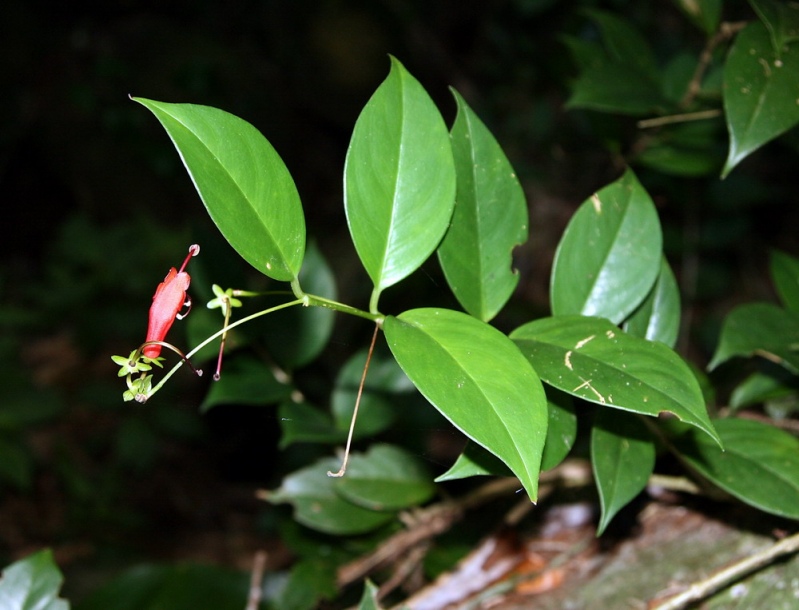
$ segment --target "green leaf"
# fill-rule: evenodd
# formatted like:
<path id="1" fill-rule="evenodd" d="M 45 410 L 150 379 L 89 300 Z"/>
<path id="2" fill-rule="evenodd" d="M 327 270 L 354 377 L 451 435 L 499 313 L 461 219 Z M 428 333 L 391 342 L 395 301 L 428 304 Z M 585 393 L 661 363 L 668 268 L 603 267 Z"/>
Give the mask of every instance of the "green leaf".
<path id="1" fill-rule="evenodd" d="M 541 471 L 549 470 L 560 464 L 569 453 L 576 439 L 577 433 L 577 420 L 574 403 L 571 396 L 550 386 L 546 388 L 548 413 L 547 436 L 541 463 Z M 512 474 L 506 465 L 493 455 L 475 443 L 468 442 L 464 450 L 453 465 L 444 473 L 435 479 L 436 482 L 486 475 L 510 476 Z"/>
<path id="2" fill-rule="evenodd" d="M 512 294 L 519 280 L 518 273 L 512 269 L 512 254 L 514 247 L 525 243 L 528 235 L 528 215 L 524 194 L 514 171 L 501 148 L 487 128 L 457 92 L 452 89 L 459 111 L 451 131 L 452 147 L 457 175 L 456 203 L 450 228 L 438 249 L 438 257 L 448 283 L 459 302 L 468 313 L 484 321 L 489 321 L 500 311 Z"/>
<path id="3" fill-rule="evenodd" d="M 0 608 L 11 610 L 67 610 L 71 607 L 68 602 L 58 598 L 59 590 L 63 581 L 63 577 L 53 559 L 52 551 L 46 549 L 33 554 L 6 567 L 0 579 Z"/>
<path id="4" fill-rule="evenodd" d="M 706 176 L 718 172 L 723 165 L 726 151 L 720 141 L 721 119 L 700 121 L 669 126 L 652 135 L 647 147 L 634 157 L 634 162 L 669 175 L 684 177 Z"/>
<path id="5" fill-rule="evenodd" d="M 580 74 L 572 85 L 572 94 L 566 105 L 569 108 L 585 108 L 599 111 L 635 115 L 647 114 L 668 103 L 662 93 L 659 70 L 649 44 L 630 23 L 614 14 L 597 10 L 586 10 L 588 14 L 601 30 L 604 50 L 598 47 L 593 54 L 587 51 L 591 48 L 583 43 L 568 39 L 564 40 L 571 49 L 580 65 Z"/>
<path id="6" fill-rule="evenodd" d="M 240 610 L 249 588 L 249 574 L 209 565 L 163 565 L 145 564 L 128 570 L 96 590 L 77 606 L 75 610 L 195 610 L 201 608 L 213 608 L 217 610 Z"/>
<path id="7" fill-rule="evenodd" d="M 729 405 L 732 410 L 737 410 L 752 405 L 796 395 L 799 388 L 799 379 L 784 368 L 773 365 L 766 370 L 753 373 L 736 386 L 730 396 Z"/>
<path id="8" fill-rule="evenodd" d="M 799 520 L 799 440 L 787 433 L 771 426 L 756 421 L 734 418 L 714 420 L 715 427 L 724 444 L 725 452 L 692 430 L 684 430 L 672 439 L 672 444 L 684 460 L 705 478 L 742 501 L 761 510 L 777 515 Z M 680 427 L 674 425 L 673 430 L 680 431 Z"/>
<path id="9" fill-rule="evenodd" d="M 190 104 L 173 104 L 138 98 L 131 98 L 149 109 L 163 125 L 176 147 L 209 214 L 223 235 L 238 253 L 259 271 L 276 280 L 289 281 L 296 279 L 302 263 L 305 247 L 305 223 L 300 199 L 295 185 L 285 165 L 271 145 L 252 125 L 235 116 L 215 108 Z"/>
<path id="10" fill-rule="evenodd" d="M 724 69 L 724 107 L 730 139 L 728 156 L 721 175 L 725 178 L 737 164 L 754 151 L 799 123 L 799 77 L 799 48 L 787 47 L 778 60 L 772 47 L 766 27 L 761 22 L 753 22 L 739 33 L 729 52 Z"/>
<path id="11" fill-rule="evenodd" d="M 467 436 L 500 458 L 522 482 L 532 500 L 536 500 L 538 479 L 547 426 L 546 396 L 536 373 L 509 339 L 498 330 L 468 315 L 450 310 L 429 308 L 406 311 L 398 317 L 387 316 L 383 326 L 389 346 L 400 366 L 423 395 L 448 419 Z"/>
<path id="12" fill-rule="evenodd" d="M 604 112 L 636 116 L 651 114 L 668 103 L 661 91 L 661 85 L 651 73 L 641 71 L 634 66 L 621 63 L 601 63 L 589 70 L 582 71 L 576 80 L 571 85 L 572 93 L 565 105 L 566 109 L 582 108 Z"/>
<path id="13" fill-rule="evenodd" d="M 786 309 L 797 312 L 799 312 L 799 259 L 777 250 L 772 250 L 770 258 L 770 270 L 773 282 L 781 300 Z"/>
<path id="14" fill-rule="evenodd" d="M 331 560 L 330 553 L 325 553 L 320 547 L 315 556 L 297 561 L 292 567 L 288 579 L 284 580 L 282 586 L 269 608 L 284 610 L 313 610 L 321 606 L 320 602 L 324 599 L 330 600 L 335 598 L 339 591 L 336 582 L 336 567 Z"/>
<path id="15" fill-rule="evenodd" d="M 371 437 L 389 428 L 396 418 L 397 407 L 393 404 L 416 389 L 387 350 L 376 350 L 373 354 L 363 389 L 357 422 L 354 434 L 355 438 Z M 331 408 L 336 428 L 346 432 L 349 428 L 368 351 L 364 349 L 352 356 L 339 371 L 331 397 Z"/>
<path id="16" fill-rule="evenodd" d="M 622 18 L 618 14 L 595 9 L 588 9 L 584 11 L 597 25 L 601 31 L 603 43 L 609 57 L 613 61 L 634 66 L 645 73 L 656 73 L 658 69 L 654 54 L 648 42 L 629 20 Z"/>
<path id="17" fill-rule="evenodd" d="M 775 54 L 779 58 L 789 43 L 799 39 L 799 8 L 793 3 L 774 0 L 749 0 L 751 5 L 768 30 Z"/>
<path id="18" fill-rule="evenodd" d="M 532 321 L 514 330 L 510 336 L 533 365 L 543 381 L 561 390 L 594 403 L 655 417 L 663 411 L 675 414 L 679 419 L 704 431 L 715 440 L 719 439 L 709 419 L 699 384 L 687 364 L 674 352 L 663 344 L 628 335 L 605 319 L 576 316 L 559 316 Z"/>
<path id="19" fill-rule="evenodd" d="M 437 247 L 449 224 L 454 204 L 456 178 L 448 132 L 439 111 L 420 84 L 393 56 L 390 74 L 370 99 L 357 120 L 347 154 L 345 169 L 344 198 L 347 221 L 358 254 L 374 285 L 371 309 L 375 311 L 380 292 L 406 277 L 420 266 Z"/>
<path id="20" fill-rule="evenodd" d="M 653 202 L 630 169 L 620 179 L 602 189 L 583 203 L 571 219 L 556 251 L 551 280 L 551 294 L 553 315 L 576 314 L 605 317 L 619 324 L 645 299 L 660 273 L 662 238 L 658 217 Z"/>
<path id="21" fill-rule="evenodd" d="M 346 438 L 346 431 L 339 430 L 334 425 L 332 417 L 327 413 L 305 402 L 296 403 L 289 401 L 285 401 L 279 406 L 278 413 L 282 434 L 279 446 L 282 450 L 293 443 L 304 442 L 336 444 L 343 442 Z"/>
<path id="22" fill-rule="evenodd" d="M 293 390 L 292 386 L 278 381 L 272 369 L 263 362 L 249 355 L 241 354 L 234 358 L 230 358 L 223 369 L 220 379 L 212 384 L 200 407 L 200 412 L 205 412 L 219 404 L 259 405 L 273 404 L 288 398 Z"/>
<path id="23" fill-rule="evenodd" d="M 364 591 L 358 606 L 357 610 L 380 610 L 381 606 L 379 605 L 377 595 L 378 589 L 370 580 L 366 580 L 364 584 Z"/>
<path id="24" fill-rule="evenodd" d="M 547 437 L 542 459 L 541 470 L 549 470 L 557 466 L 564 460 L 571 450 L 577 437 L 577 417 L 573 400 L 569 394 L 560 391 L 551 386 L 545 389 L 548 400 L 548 420 Z"/>
<path id="25" fill-rule="evenodd" d="M 736 356 L 748 357 L 754 355 L 758 355 L 783 366 L 795 374 L 799 372 L 799 313 L 782 309 L 776 305 L 765 303 L 750 303 L 738 307 L 728 314 L 724 321 L 718 346 L 708 366 L 709 371 Z"/>
<path id="26" fill-rule="evenodd" d="M 675 4 L 689 17 L 691 21 L 701 29 L 709 36 L 715 32 L 718 27 L 721 15 L 721 8 L 722 0 L 674 0 Z"/>
<path id="27" fill-rule="evenodd" d="M 591 457 L 593 472 L 600 498 L 601 512 L 597 535 L 601 535 L 614 516 L 628 503 L 644 489 L 654 469 L 656 453 L 654 444 L 646 425 L 637 417 L 614 409 L 597 409 L 591 433 Z"/>
<path id="28" fill-rule="evenodd" d="M 371 447 L 365 454 L 352 454 L 345 476 L 337 481 L 336 492 L 353 504 L 376 511 L 397 510 L 416 506 L 429 500 L 436 491 L 431 476 L 421 461 L 401 448 L 385 444 L 378 444 Z"/>
<path id="29" fill-rule="evenodd" d="M 335 491 L 336 486 L 341 480 L 327 476 L 328 471 L 339 471 L 340 462 L 333 458 L 324 458 L 307 467 L 297 471 L 284 478 L 280 488 L 268 494 L 266 498 L 271 504 L 290 503 L 294 508 L 294 517 L 299 523 L 318 531 L 339 536 L 361 534 L 371 531 L 393 519 L 393 513 L 373 511 L 352 504 Z"/>
<path id="30" fill-rule="evenodd" d="M 452 466 L 444 473 L 436 478 L 434 482 L 441 482 L 462 479 L 477 476 L 493 475 L 502 476 L 512 476 L 510 469 L 497 457 L 476 443 L 468 441 L 463 451 Z"/>
<path id="31" fill-rule="evenodd" d="M 660 273 L 656 282 L 649 294 L 643 302 L 624 323 L 623 328 L 627 333 L 653 341 L 660 341 L 673 348 L 678 337 L 680 322 L 680 295 L 676 280 L 667 261 L 662 258 Z"/>
<path id="32" fill-rule="evenodd" d="M 270 354 L 283 367 L 293 370 L 312 362 L 327 345 L 332 333 L 335 320 L 335 311 L 325 307 L 290 307 L 265 316 L 258 328 Z M 337 300 L 337 290 L 334 276 L 330 267 L 315 243 L 311 241 L 308 246 L 299 276 L 299 280 L 303 290 L 307 293 L 333 300 Z M 269 306 L 276 305 L 287 301 L 285 294 L 278 299 L 268 299 Z"/>

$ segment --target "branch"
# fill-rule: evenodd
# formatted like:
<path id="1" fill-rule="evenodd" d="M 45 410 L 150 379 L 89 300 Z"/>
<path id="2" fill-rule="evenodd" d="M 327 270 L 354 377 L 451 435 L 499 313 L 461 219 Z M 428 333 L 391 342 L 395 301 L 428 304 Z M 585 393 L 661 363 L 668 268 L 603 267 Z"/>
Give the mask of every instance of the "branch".
<path id="1" fill-rule="evenodd" d="M 759 552 L 749 556 L 705 579 L 692 584 L 682 593 L 654 606 L 651 606 L 651 610 L 680 610 L 692 603 L 703 599 L 709 596 L 746 575 L 772 563 L 781 556 L 795 553 L 799 551 L 799 532 Z"/>

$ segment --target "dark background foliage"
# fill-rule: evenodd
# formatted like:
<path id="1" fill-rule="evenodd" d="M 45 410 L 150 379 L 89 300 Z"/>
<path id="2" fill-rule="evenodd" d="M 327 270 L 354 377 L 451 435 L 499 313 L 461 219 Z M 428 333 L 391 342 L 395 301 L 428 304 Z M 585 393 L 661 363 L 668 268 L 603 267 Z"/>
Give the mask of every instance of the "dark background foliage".
<path id="1" fill-rule="evenodd" d="M 54 545 L 61 565 L 111 556 L 194 557 L 244 567 L 272 517 L 252 497 L 253 486 L 275 484 L 277 425 L 273 411 L 233 407 L 201 417 L 195 413 L 205 386 L 184 375 L 155 406 L 123 405 L 110 354 L 127 353 L 142 341 L 151 292 L 169 266 L 179 263 L 189 243 L 219 241 L 171 145 L 152 116 L 128 99 L 128 94 L 173 102 L 193 102 L 222 108 L 253 123 L 278 150 L 297 182 L 312 234 L 330 261 L 346 302 L 366 301 L 368 289 L 347 234 L 341 199 L 341 175 L 347 144 L 357 114 L 389 69 L 387 54 L 395 54 L 429 91 L 450 122 L 456 108 L 446 87 L 455 86 L 494 132 L 521 176 L 530 204 L 531 239 L 516 256 L 522 276 L 514 308 L 546 312 L 548 276 L 553 250 L 571 213 L 591 192 L 619 176 L 637 136 L 633 120 L 563 108 L 574 69 L 561 37 L 566 34 L 593 40 L 598 34 L 579 9 L 598 7 L 616 11 L 638 24 L 659 54 L 668 55 L 676 46 L 700 51 L 704 41 L 670 2 L 514 0 L 486 2 L 371 0 L 204 2 L 4 2 L 0 8 L 0 75 L 0 189 L 4 234 L 0 244 L 1 408 L 12 414 L 1 421 L 0 558 L 4 563 L 42 545 Z M 713 347 L 721 315 L 737 301 L 772 298 L 764 270 L 770 246 L 796 253 L 795 137 L 791 134 L 749 159 L 723 183 L 714 176 L 677 180 L 642 168 L 640 178 L 657 202 L 664 222 L 667 249 L 681 283 L 686 314 L 680 349 L 704 366 Z M 325 387 L 345 355 L 367 345 L 367 331 L 345 320 L 313 373 Z M 446 298 L 431 263 L 406 287 L 434 302 Z M 433 430 L 429 459 L 445 461 L 460 441 L 447 431 Z M 746 2 L 726 2 L 725 19 L 753 18 Z M 392 290 L 395 312 L 403 307 L 403 295 Z"/>

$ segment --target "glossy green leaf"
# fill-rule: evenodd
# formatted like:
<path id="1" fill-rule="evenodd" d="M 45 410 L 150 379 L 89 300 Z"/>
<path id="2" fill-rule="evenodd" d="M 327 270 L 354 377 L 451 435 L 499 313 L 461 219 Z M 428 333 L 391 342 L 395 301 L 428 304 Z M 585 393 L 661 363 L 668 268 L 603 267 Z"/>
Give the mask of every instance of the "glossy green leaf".
<path id="1" fill-rule="evenodd" d="M 284 478 L 280 488 L 268 494 L 265 499 L 273 504 L 290 503 L 294 509 L 294 518 L 300 523 L 317 531 L 340 536 L 366 533 L 375 529 L 393 519 L 393 513 L 369 510 L 355 505 L 343 498 L 335 489 L 340 480 L 327 475 L 328 471 L 337 472 L 341 466 L 339 460 L 332 458 L 324 458 L 307 467 L 297 471 Z"/>
<path id="2" fill-rule="evenodd" d="M 701 429 L 714 439 L 719 439 L 709 419 L 699 384 L 687 364 L 673 351 L 660 342 L 653 342 L 626 334 L 605 319 L 576 316 L 558 316 L 536 320 L 513 330 L 510 336 L 533 365 L 543 381 L 561 390 L 594 403 L 655 417 L 662 412 L 670 412 L 683 421 Z"/>
<path id="3" fill-rule="evenodd" d="M 162 565 L 146 564 L 129 569 L 101 586 L 76 606 L 76 610 L 195 610 L 201 608 L 213 608 L 217 610 L 240 610 L 249 590 L 249 575 L 243 572 L 207 565 Z"/>
<path id="4" fill-rule="evenodd" d="M 4 569 L 0 578 L 0 608 L 11 610 L 68 610 L 70 606 L 68 602 L 58 598 L 60 588 L 64 579 L 53 559 L 52 551 L 48 549 L 33 554 L 10 565 Z"/>
<path id="5" fill-rule="evenodd" d="M 259 332 L 271 356 L 283 367 L 292 371 L 313 361 L 327 345 L 332 334 L 335 320 L 335 312 L 325 307 L 291 307 L 271 314 L 261 319 Z M 334 276 L 330 267 L 315 243 L 311 241 L 308 246 L 302 268 L 299 274 L 299 280 L 303 290 L 307 293 L 333 300 L 337 300 L 337 289 Z M 290 300 L 290 296 L 282 295 L 281 297 L 267 300 L 268 306 L 275 305 Z"/>
<path id="6" fill-rule="evenodd" d="M 396 59 L 392 58 L 390 74 L 372 96 L 357 120 L 347 153 L 344 186 L 344 202 L 349 229 L 358 254 L 374 285 L 371 307 L 375 309 L 380 291 L 400 281 L 419 267 L 437 247 L 449 224 L 454 204 L 456 178 L 448 132 L 439 111 L 423 88 Z"/>
<path id="7" fill-rule="evenodd" d="M 799 39 L 799 7 L 795 3 L 778 0 L 749 0 L 752 7 L 768 30 L 776 56 L 779 58 L 788 44 Z"/>
<path id="8" fill-rule="evenodd" d="M 770 270 L 772 279 L 780 299 L 785 307 L 792 311 L 799 312 L 799 259 L 780 251 L 772 250 L 770 260 Z"/>
<path id="9" fill-rule="evenodd" d="M 737 35 L 726 61 L 724 75 L 724 107 L 730 139 L 728 156 L 722 174 L 723 178 L 741 161 L 755 150 L 799 123 L 799 77 L 799 47 L 787 46 L 777 60 L 766 26 L 759 22 L 753 22 Z"/>
<path id="10" fill-rule="evenodd" d="M 396 446 L 384 444 L 372 445 L 366 453 L 352 455 L 348 465 L 346 475 L 337 481 L 336 492 L 355 505 L 377 511 L 396 510 L 413 507 L 423 503 L 430 499 L 436 491 L 432 478 L 424 464 L 419 458 Z"/>
<path id="11" fill-rule="evenodd" d="M 674 0 L 674 2 L 690 19 L 695 24 L 709 36 L 715 32 L 718 27 L 721 15 L 721 8 L 722 0 Z"/>
<path id="12" fill-rule="evenodd" d="M 389 428 L 396 418 L 397 408 L 396 403 L 400 402 L 403 396 L 416 391 L 413 385 L 396 362 L 386 350 L 376 349 L 373 354 L 363 389 L 357 422 L 354 433 L 355 438 L 370 437 Z M 359 387 L 367 357 L 367 350 L 363 349 L 352 356 L 339 371 L 331 397 L 331 409 L 336 427 L 344 432 L 349 429 Z"/>
<path id="13" fill-rule="evenodd" d="M 768 303 L 750 303 L 738 307 L 728 314 L 723 323 L 719 343 L 708 367 L 711 370 L 730 359 L 737 356 L 745 357 L 758 355 L 783 366 L 794 373 L 799 373 L 799 314 Z"/>
<path id="14" fill-rule="evenodd" d="M 498 330 L 468 315 L 450 310 L 428 308 L 407 311 L 397 317 L 386 317 L 383 327 L 388 344 L 398 363 L 421 393 L 448 419 L 467 436 L 500 458 L 522 482 L 532 500 L 536 500 L 538 479 L 547 426 L 546 396 L 536 373 L 509 339 Z"/>
<path id="15" fill-rule="evenodd" d="M 223 404 L 254 405 L 267 405 L 281 401 L 289 397 L 293 389 L 291 385 L 278 381 L 273 371 L 266 363 L 246 354 L 241 354 L 226 361 L 220 379 L 212 383 L 208 392 L 200 407 L 200 412 L 205 412 L 217 405 Z"/>
<path id="16" fill-rule="evenodd" d="M 661 264 L 661 269 L 656 282 L 649 294 L 643 302 L 624 323 L 623 328 L 627 333 L 653 341 L 660 341 L 673 348 L 678 337 L 680 322 L 680 295 L 676 280 L 667 261 L 663 258 Z"/>
<path id="17" fill-rule="evenodd" d="M 338 444 L 346 441 L 346 432 L 336 428 L 330 414 L 315 407 L 309 403 L 303 402 L 296 403 L 291 401 L 285 401 L 279 406 L 278 417 L 282 433 L 279 447 L 283 449 L 294 443 L 304 442 L 334 444 Z"/>
<path id="18" fill-rule="evenodd" d="M 305 223 L 300 198 L 292 178 L 278 154 L 258 130 L 244 120 L 219 109 L 191 104 L 173 104 L 138 98 L 131 98 L 146 107 L 156 116 L 171 138 L 209 214 L 223 235 L 238 253 L 259 271 L 276 280 L 289 281 L 296 279 L 302 263 L 305 247 Z"/>
<path id="19" fill-rule="evenodd" d="M 620 179 L 599 191 L 583 203 L 571 219 L 556 251 L 551 280 L 551 293 L 552 311 L 554 315 L 575 314 L 604 317 L 619 324 L 645 299 L 660 273 L 662 238 L 658 216 L 652 200 L 629 169 Z"/>
<path id="20" fill-rule="evenodd" d="M 645 424 L 636 416 L 615 409 L 597 409 L 591 432 L 591 463 L 600 499 L 601 516 L 599 521 L 597 535 L 601 535 L 615 515 L 644 489 L 654 469 L 656 452 L 652 438 Z"/>
<path id="21" fill-rule="evenodd" d="M 512 254 L 514 247 L 522 244 L 527 240 L 528 215 L 524 193 L 512 167 L 501 148 L 487 128 L 457 92 L 452 90 L 458 106 L 458 113 L 451 131 L 452 147 L 457 175 L 456 203 L 450 227 L 438 250 L 438 257 L 448 284 L 461 305 L 470 314 L 484 321 L 490 320 L 501 310 L 512 294 L 519 280 L 518 273 L 512 269 Z"/>
<path id="22" fill-rule="evenodd" d="M 724 444 L 724 452 L 702 435 L 698 435 L 692 430 L 686 430 L 672 438 L 672 443 L 682 458 L 703 476 L 719 487 L 746 503 L 769 513 L 799 520 L 799 440 L 784 431 L 762 423 L 746 419 L 728 418 L 713 421 Z"/>

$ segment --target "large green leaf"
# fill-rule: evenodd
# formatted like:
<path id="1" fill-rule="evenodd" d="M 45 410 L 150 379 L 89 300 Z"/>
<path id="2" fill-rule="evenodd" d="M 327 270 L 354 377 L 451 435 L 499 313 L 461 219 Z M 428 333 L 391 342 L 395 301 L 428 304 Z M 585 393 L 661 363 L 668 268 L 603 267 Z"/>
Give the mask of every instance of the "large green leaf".
<path id="1" fill-rule="evenodd" d="M 771 426 L 751 420 L 730 418 L 713 421 L 726 450 L 721 450 L 702 435 L 698 435 L 692 430 L 673 426 L 679 433 L 672 439 L 672 443 L 682 458 L 701 474 L 716 485 L 744 502 L 770 513 L 799 520 L 799 440 L 787 433 Z"/>
<path id="2" fill-rule="evenodd" d="M 439 259 L 448 283 L 459 302 L 467 312 L 484 321 L 492 319 L 506 303 L 518 282 L 518 274 L 512 268 L 512 252 L 514 247 L 525 242 L 528 234 L 528 216 L 524 194 L 514 171 L 501 148 L 490 132 L 457 92 L 452 90 L 458 106 L 458 113 L 451 131 L 452 147 L 457 175 L 457 195 L 451 225 L 438 250 Z"/>
<path id="3" fill-rule="evenodd" d="M 296 279 L 302 263 L 305 247 L 305 223 L 300 198 L 292 178 L 278 154 L 258 130 L 244 120 L 216 108 L 190 104 L 173 104 L 138 98 L 131 98 L 146 107 L 156 116 L 171 138 L 209 214 L 223 235 L 238 253 L 259 271 L 276 280 L 289 281 Z"/>
<path id="4" fill-rule="evenodd" d="M 293 505 L 295 519 L 300 523 L 315 530 L 335 535 L 351 535 L 364 533 L 374 530 L 392 519 L 394 514 L 387 512 L 379 512 L 360 507 L 344 499 L 335 489 L 340 480 L 326 475 L 330 471 L 338 471 L 340 466 L 339 460 L 332 458 L 324 458 L 307 467 L 297 471 L 284 478 L 280 488 L 266 495 L 265 499 L 274 504 L 287 502 Z"/>
<path id="5" fill-rule="evenodd" d="M 779 58 L 789 43 L 799 39 L 799 7 L 795 3 L 778 0 L 748 0 L 753 8 L 768 30 L 771 38 L 774 51 Z"/>
<path id="6" fill-rule="evenodd" d="M 783 309 L 775 305 L 766 303 L 750 303 L 738 307 L 728 314 L 724 321 L 718 346 L 708 366 L 710 370 L 733 357 L 759 355 L 783 366 L 794 373 L 799 373 L 799 313 Z"/>
<path id="7" fill-rule="evenodd" d="M 630 21 L 615 13 L 594 9 L 587 9 L 583 12 L 588 15 L 601 31 L 602 40 L 608 56 L 612 61 L 623 63 L 636 67 L 646 73 L 656 73 L 658 68 L 654 53 L 648 41 Z"/>
<path id="8" fill-rule="evenodd" d="M 294 443 L 302 442 L 336 444 L 344 442 L 347 436 L 347 432 L 336 428 L 330 414 L 317 408 L 306 402 L 285 401 L 279 405 L 278 414 L 282 435 L 278 446 L 283 449 Z"/>
<path id="9" fill-rule="evenodd" d="M 775 250 L 771 252 L 770 263 L 770 270 L 773 282 L 783 304 L 788 309 L 792 311 L 799 312 L 799 259 L 780 251 Z"/>
<path id="10" fill-rule="evenodd" d="M 602 189 L 582 204 L 572 218 L 557 248 L 551 277 L 551 298 L 553 315 L 582 314 L 588 316 L 601 316 L 620 324 L 646 297 L 660 273 L 662 238 L 658 217 L 653 202 L 630 169 L 620 179 Z"/>
<path id="11" fill-rule="evenodd" d="M 784 49 L 780 58 L 776 56 L 766 27 L 761 22 L 753 22 L 739 33 L 729 52 L 724 69 L 724 107 L 730 139 L 728 155 L 722 174 L 723 178 L 741 161 L 755 150 L 799 123 L 799 106 L 796 102 L 799 97 L 799 48 L 789 46 Z"/>
<path id="12" fill-rule="evenodd" d="M 63 581 L 63 576 L 53 560 L 52 552 L 48 549 L 40 551 L 14 563 L 5 568 L 0 579 L 0 608 L 11 610 L 68 610 L 70 606 L 68 602 L 58 598 L 59 590 Z"/>
<path id="13" fill-rule="evenodd" d="M 441 115 L 421 85 L 393 56 L 390 74 L 372 96 L 357 120 L 347 154 L 345 169 L 344 200 L 348 225 L 358 254 L 374 285 L 371 309 L 375 310 L 380 292 L 404 278 L 419 267 L 437 247 L 449 224 L 454 204 L 456 178 L 449 135 Z"/>
<path id="14" fill-rule="evenodd" d="M 641 304 L 624 323 L 623 327 L 626 332 L 652 341 L 660 341 L 672 348 L 675 344 L 678 336 L 680 323 L 680 296 L 676 280 L 667 261 L 663 257 L 660 273 L 656 282 L 649 294 Z"/>
<path id="15" fill-rule="evenodd" d="M 603 408 L 596 411 L 591 436 L 591 462 L 600 499 L 601 515 L 598 527 L 598 535 L 602 534 L 614 515 L 644 489 L 654 468 L 656 455 L 655 446 L 645 424 L 636 416 L 616 410 Z"/>
<path id="16" fill-rule="evenodd" d="M 429 308 L 406 311 L 398 317 L 386 317 L 383 326 L 389 346 L 399 364 L 420 392 L 448 419 L 467 436 L 500 458 L 522 482 L 532 500 L 536 500 L 539 473 L 547 426 L 546 396 L 536 373 L 509 339 L 498 330 L 468 315 L 450 310 Z"/>
<path id="17" fill-rule="evenodd" d="M 349 463 L 346 475 L 337 481 L 336 492 L 349 501 L 358 506 L 379 511 L 404 509 L 416 506 L 429 500 L 436 491 L 432 479 L 424 464 L 419 458 L 396 446 L 384 444 L 373 445 L 365 454 L 353 454 Z"/>
<path id="18" fill-rule="evenodd" d="M 604 406 L 617 408 L 645 415 L 656 416 L 662 412 L 669 412 L 704 431 L 713 439 L 719 440 L 709 419 L 699 384 L 687 364 L 673 351 L 660 342 L 653 342 L 626 334 L 605 319 L 576 316 L 557 316 L 537 320 L 526 324 L 513 331 L 510 336 L 533 365 L 543 381 L 573 395 Z"/>

